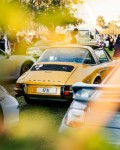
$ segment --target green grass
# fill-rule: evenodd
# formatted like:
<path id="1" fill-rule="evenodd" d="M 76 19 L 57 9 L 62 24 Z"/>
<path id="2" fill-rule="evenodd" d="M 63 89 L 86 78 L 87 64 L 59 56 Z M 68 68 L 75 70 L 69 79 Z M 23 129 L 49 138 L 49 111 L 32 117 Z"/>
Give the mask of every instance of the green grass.
<path id="1" fill-rule="evenodd" d="M 114 49 L 111 51 L 107 48 L 104 49 L 110 54 L 111 58 L 112 57 L 114 53 Z"/>

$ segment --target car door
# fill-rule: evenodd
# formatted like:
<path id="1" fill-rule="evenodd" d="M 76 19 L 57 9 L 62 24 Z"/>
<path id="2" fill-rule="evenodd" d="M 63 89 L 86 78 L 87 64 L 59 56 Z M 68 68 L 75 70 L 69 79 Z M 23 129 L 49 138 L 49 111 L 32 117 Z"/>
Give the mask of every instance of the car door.
<path id="1" fill-rule="evenodd" d="M 112 64 L 112 60 L 111 59 L 103 49 L 96 49 L 95 52 L 95 54 L 99 61 L 99 65 L 97 65 L 101 67 L 100 68 L 99 73 L 100 73 L 102 78 L 103 78 L 109 73 L 112 68 L 110 64 Z"/>

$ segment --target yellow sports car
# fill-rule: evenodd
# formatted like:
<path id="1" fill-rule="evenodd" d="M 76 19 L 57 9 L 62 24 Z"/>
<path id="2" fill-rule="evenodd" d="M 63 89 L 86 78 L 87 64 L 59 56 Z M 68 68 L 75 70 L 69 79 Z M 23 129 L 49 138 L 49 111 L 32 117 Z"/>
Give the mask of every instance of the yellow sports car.
<path id="1" fill-rule="evenodd" d="M 92 45 L 87 46 L 71 45 L 66 46 L 54 47 L 52 47 L 46 50 L 41 56 L 38 60 L 31 68 L 31 69 L 21 76 L 17 81 L 15 90 L 18 96 L 23 95 L 27 103 L 30 103 L 36 100 L 70 100 L 72 97 L 72 92 L 71 85 L 77 82 L 81 82 L 99 84 L 112 68 L 115 66 L 116 62 L 112 60 L 108 53 L 98 46 Z"/>

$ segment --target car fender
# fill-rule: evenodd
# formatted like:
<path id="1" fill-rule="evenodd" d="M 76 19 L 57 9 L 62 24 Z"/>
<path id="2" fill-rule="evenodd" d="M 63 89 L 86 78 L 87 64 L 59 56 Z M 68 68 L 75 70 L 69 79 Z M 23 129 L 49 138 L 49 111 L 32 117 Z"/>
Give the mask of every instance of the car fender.
<path id="1" fill-rule="evenodd" d="M 36 61 L 33 57 L 29 56 L 31 57 L 26 57 L 24 58 L 23 56 L 23 59 L 20 59 L 19 67 L 23 67 L 21 66 L 26 62 L 31 62 L 35 63 Z"/>
<path id="2" fill-rule="evenodd" d="M 97 78 L 98 78 L 102 80 L 101 75 L 97 73 L 95 74 L 94 75 L 91 81 L 91 83 L 92 85 Z"/>
<path id="3" fill-rule="evenodd" d="M 33 57 L 29 56 L 21 56 L 13 55 L 15 56 L 11 56 L 11 58 L 16 64 L 15 68 L 17 68 L 15 70 L 17 71 L 15 72 L 17 79 L 20 75 L 20 73 L 22 65 L 27 62 L 31 62 L 35 63 L 36 61 Z"/>

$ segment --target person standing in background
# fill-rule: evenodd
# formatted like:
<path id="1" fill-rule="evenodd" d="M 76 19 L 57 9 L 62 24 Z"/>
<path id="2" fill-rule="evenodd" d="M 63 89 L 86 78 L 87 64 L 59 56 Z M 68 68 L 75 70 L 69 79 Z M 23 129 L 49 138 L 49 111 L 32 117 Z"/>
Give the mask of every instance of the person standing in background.
<path id="1" fill-rule="evenodd" d="M 21 35 L 20 37 L 19 35 L 19 40 L 16 45 L 15 50 L 13 54 L 16 55 L 26 55 L 26 53 L 28 46 L 25 40 L 23 35 Z"/>
<path id="2" fill-rule="evenodd" d="M 112 51 L 114 47 L 114 40 L 112 36 L 110 36 L 109 39 L 109 50 Z"/>
<path id="3" fill-rule="evenodd" d="M 78 29 L 76 28 L 75 27 L 74 31 L 71 32 L 71 39 L 70 43 L 73 44 L 77 44 L 78 42 L 77 36 L 78 34 Z"/>
<path id="4" fill-rule="evenodd" d="M 114 50 L 115 48 L 114 56 L 112 57 L 120 57 L 120 34 L 119 34 L 115 43 Z"/>
<path id="5" fill-rule="evenodd" d="M 11 50 L 11 52 L 12 54 L 15 50 L 16 45 L 17 41 L 17 31 L 15 29 L 11 29 L 7 34 L 7 38 L 10 44 Z"/>

